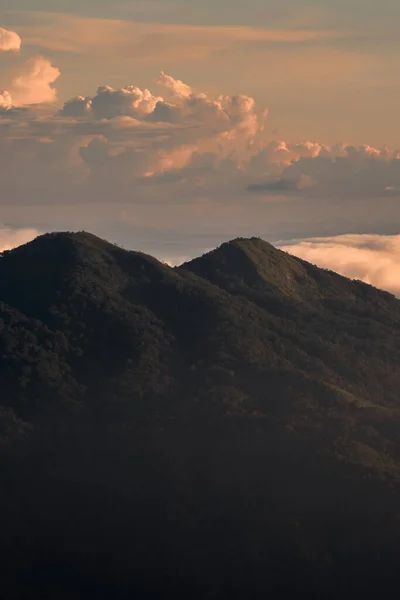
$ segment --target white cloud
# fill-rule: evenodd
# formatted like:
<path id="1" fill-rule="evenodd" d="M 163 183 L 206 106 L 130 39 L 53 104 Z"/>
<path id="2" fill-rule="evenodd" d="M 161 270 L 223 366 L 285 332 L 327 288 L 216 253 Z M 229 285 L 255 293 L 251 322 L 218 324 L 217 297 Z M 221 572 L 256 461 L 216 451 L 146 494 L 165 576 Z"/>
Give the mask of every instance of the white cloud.
<path id="1" fill-rule="evenodd" d="M 38 236 L 41 233 L 35 229 L 16 229 L 4 228 L 0 227 L 0 252 L 11 249 L 26 243 L 32 240 Z"/>
<path id="2" fill-rule="evenodd" d="M 0 52 L 15 51 L 19 51 L 21 47 L 21 38 L 16 32 L 5 29 L 0 27 Z"/>
<path id="3" fill-rule="evenodd" d="M 361 280 L 376 287 L 387 290 L 400 297 L 400 235 L 391 236 L 367 234 L 359 235 L 344 235 L 322 238 L 313 238 L 295 241 L 280 248 L 321 267 L 333 270 L 349 278 Z"/>

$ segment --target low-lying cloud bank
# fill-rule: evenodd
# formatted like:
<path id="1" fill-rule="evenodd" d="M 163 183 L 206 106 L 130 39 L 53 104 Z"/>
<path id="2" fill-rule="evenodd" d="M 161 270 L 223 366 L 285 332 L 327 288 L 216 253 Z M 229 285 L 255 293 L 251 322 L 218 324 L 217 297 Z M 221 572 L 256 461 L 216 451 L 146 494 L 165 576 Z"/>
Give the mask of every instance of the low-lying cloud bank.
<path id="1" fill-rule="evenodd" d="M 318 266 L 335 271 L 349 278 L 361 280 L 376 287 L 387 290 L 400 297 L 400 235 L 392 236 L 367 234 L 363 235 L 345 235 L 323 238 L 313 238 L 295 241 L 280 248 Z"/>

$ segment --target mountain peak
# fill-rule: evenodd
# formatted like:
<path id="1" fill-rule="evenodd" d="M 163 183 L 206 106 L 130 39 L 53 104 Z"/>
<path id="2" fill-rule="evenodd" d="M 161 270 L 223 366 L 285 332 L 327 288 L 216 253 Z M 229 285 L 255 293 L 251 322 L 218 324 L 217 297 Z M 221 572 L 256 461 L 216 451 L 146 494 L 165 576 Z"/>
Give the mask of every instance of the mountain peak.
<path id="1" fill-rule="evenodd" d="M 24 311 L 30 312 L 39 307 L 51 307 L 59 296 L 67 298 L 74 290 L 74 294 L 87 293 L 99 294 L 105 298 L 118 292 L 132 282 L 146 281 L 150 278 L 162 278 L 171 269 L 154 258 L 141 252 L 128 251 L 93 234 L 83 231 L 78 232 L 55 232 L 42 235 L 27 243 L 10 251 L 4 252 L 0 262 L 0 297 L 12 305 L 17 306 Z"/>
<path id="2" fill-rule="evenodd" d="M 34 263 L 36 271 L 42 269 L 59 272 L 70 267 L 92 263 L 92 267 L 96 262 L 103 260 L 110 260 L 117 263 L 129 257 L 136 257 L 145 262 L 160 266 L 163 266 L 156 258 L 139 251 L 127 250 L 94 234 L 84 231 L 73 232 L 69 231 L 45 233 L 25 244 L 3 253 L 9 259 L 16 262 L 23 260 Z M 45 259 L 41 264 L 41 258 Z"/>
<path id="3" fill-rule="evenodd" d="M 231 289 L 235 286 L 242 288 L 263 289 L 274 290 L 282 294 L 298 298 L 304 296 L 304 284 L 315 289 L 315 284 L 310 276 L 304 263 L 298 259 L 276 248 L 271 244 L 257 237 L 250 238 L 237 238 L 223 244 L 216 249 L 198 258 L 183 264 L 180 268 L 189 270 L 221 287 Z"/>
<path id="4" fill-rule="evenodd" d="M 395 297 L 387 292 L 358 281 L 351 280 L 336 273 L 316 266 L 277 248 L 258 237 L 244 238 L 239 237 L 224 243 L 214 250 L 181 265 L 178 269 L 186 269 L 231 293 L 245 295 L 264 307 L 271 307 L 271 303 L 279 305 L 278 310 L 280 314 L 282 305 L 291 306 L 295 311 L 300 304 L 307 304 L 313 307 L 320 305 L 348 309 L 353 304 L 358 304 L 362 295 L 377 311 L 399 310 L 399 304 Z"/>
<path id="5" fill-rule="evenodd" d="M 84 231 L 73 232 L 71 231 L 61 231 L 57 232 L 52 232 L 43 234 L 28 242 L 5 253 L 9 255 L 21 256 L 26 254 L 37 255 L 43 252 L 70 252 L 73 248 L 84 247 L 105 251 L 118 247 L 113 244 L 91 233 Z"/>
<path id="6" fill-rule="evenodd" d="M 0 559 L 12 593 L 2 593 L 3 598 L 71 597 L 83 588 L 83 595 L 106 597 L 236 598 L 244 588 L 250 598 L 292 596 L 342 598 L 349 581 L 363 584 L 369 593 L 368 573 L 392 583 L 386 566 L 392 564 L 398 588 L 400 468 L 400 301 L 369 286 L 348 280 L 293 257 L 256 238 L 234 240 L 175 270 L 144 254 L 124 250 L 88 233 L 51 233 L 0 257 L 0 462 L 6 489 L 0 496 L 1 514 L 5 516 L 0 541 Z M 385 595 L 379 582 L 371 596 L 358 588 L 345 596 L 350 598 Z M 282 589 L 282 580 L 298 582 L 301 573 L 302 589 Z M 331 594 L 334 581 L 342 581 L 338 594 Z M 276 588 L 262 587 L 275 576 Z M 260 582 L 260 594 L 254 593 L 254 582 Z M 371 553 L 367 562 L 364 547 Z"/>

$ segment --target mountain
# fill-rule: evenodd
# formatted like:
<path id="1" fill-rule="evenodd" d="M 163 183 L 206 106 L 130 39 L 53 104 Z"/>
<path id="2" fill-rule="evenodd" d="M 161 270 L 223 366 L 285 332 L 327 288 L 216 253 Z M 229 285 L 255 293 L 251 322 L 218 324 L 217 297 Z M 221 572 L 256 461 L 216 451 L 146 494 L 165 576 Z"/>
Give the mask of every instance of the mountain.
<path id="1" fill-rule="evenodd" d="M 3 598 L 125 598 L 181 597 L 218 599 L 304 593 L 310 598 L 355 598 L 358 594 L 383 593 L 399 582 L 397 552 L 400 536 L 400 301 L 390 294 L 314 266 L 277 249 L 257 238 L 235 240 L 175 269 L 141 252 L 127 251 L 87 233 L 50 233 L 0 256 L 0 508 L 3 519 L 0 555 L 5 574 L 1 587 Z"/>

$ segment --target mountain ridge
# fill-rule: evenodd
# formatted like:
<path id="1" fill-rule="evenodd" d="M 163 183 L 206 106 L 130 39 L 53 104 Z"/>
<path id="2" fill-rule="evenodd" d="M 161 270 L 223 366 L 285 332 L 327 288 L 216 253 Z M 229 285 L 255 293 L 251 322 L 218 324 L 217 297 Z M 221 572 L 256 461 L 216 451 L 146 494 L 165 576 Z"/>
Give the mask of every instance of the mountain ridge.
<path id="1" fill-rule="evenodd" d="M 250 597 L 265 597 L 265 593 L 304 592 L 311 598 L 352 597 L 361 590 L 379 592 L 398 578 L 397 549 L 400 538 L 400 301 L 387 293 L 318 268 L 278 250 L 258 238 L 236 239 L 175 269 L 141 252 L 127 251 L 88 233 L 50 233 L 0 257 L 0 464 L 4 485 L 0 492 L 0 513 L 8 516 L 0 545 L 0 558 L 21 598 L 29 597 L 25 584 L 35 572 L 35 594 L 63 598 L 65 563 L 71 566 L 71 595 L 88 586 L 104 597 L 159 596 L 166 591 L 174 596 L 221 599 L 241 597 L 244 588 Z M 56 594 L 47 574 L 54 572 Z"/>

